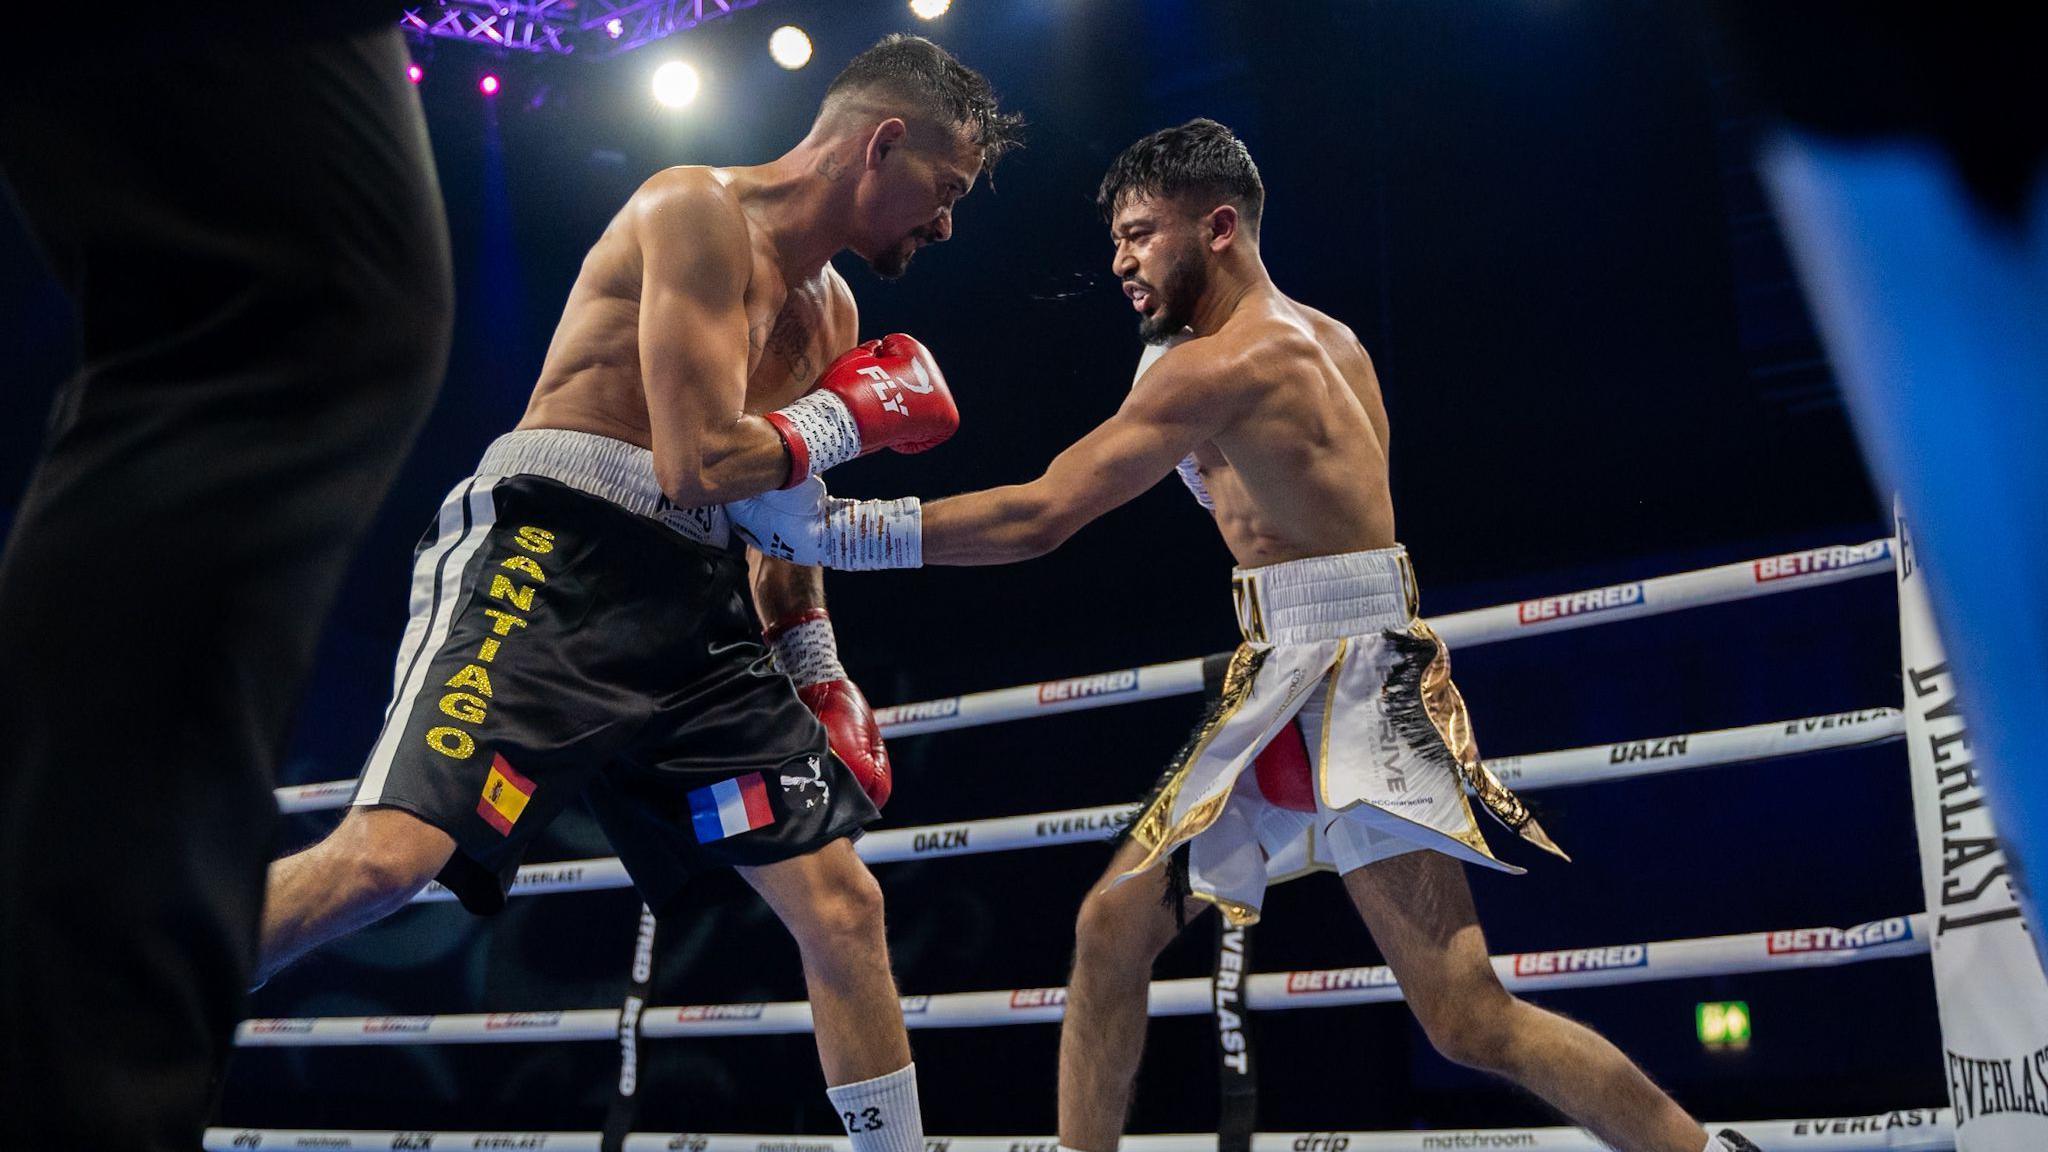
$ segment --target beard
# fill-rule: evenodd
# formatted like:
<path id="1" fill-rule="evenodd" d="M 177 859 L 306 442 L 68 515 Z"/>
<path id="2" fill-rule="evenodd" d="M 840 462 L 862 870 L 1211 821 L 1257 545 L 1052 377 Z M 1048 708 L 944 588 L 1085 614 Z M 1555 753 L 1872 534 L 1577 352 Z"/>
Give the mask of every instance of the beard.
<path id="1" fill-rule="evenodd" d="M 921 229 L 905 237 L 903 241 L 867 261 L 872 271 L 882 280 L 895 280 L 904 275 L 921 242 L 930 242 L 929 234 Z"/>
<path id="2" fill-rule="evenodd" d="M 1197 303 L 1206 289 L 1206 268 L 1199 260 L 1175 262 L 1163 269 L 1160 276 L 1147 287 L 1156 305 L 1153 312 L 1140 318 L 1138 335 L 1148 344 L 1163 343 L 1189 326 Z"/>

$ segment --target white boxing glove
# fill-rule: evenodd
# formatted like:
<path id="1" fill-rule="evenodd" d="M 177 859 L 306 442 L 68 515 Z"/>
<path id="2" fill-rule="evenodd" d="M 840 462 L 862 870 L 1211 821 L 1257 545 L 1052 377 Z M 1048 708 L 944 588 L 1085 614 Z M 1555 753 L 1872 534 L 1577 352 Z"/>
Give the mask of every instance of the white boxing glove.
<path id="1" fill-rule="evenodd" d="M 921 504 L 917 498 L 859 501 L 830 497 L 822 479 L 814 475 L 799 485 L 726 504 L 726 512 L 740 535 L 759 552 L 798 564 L 851 571 L 920 567 L 921 563 Z"/>

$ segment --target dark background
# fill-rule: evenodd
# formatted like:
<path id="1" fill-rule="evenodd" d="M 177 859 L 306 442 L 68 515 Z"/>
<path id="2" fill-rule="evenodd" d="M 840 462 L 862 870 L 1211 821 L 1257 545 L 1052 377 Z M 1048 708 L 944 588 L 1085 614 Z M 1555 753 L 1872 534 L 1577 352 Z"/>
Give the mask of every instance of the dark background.
<path id="1" fill-rule="evenodd" d="M 1754 172 L 1755 90 L 1707 25 L 1679 7 L 1619 0 L 1222 3 L 969 0 L 927 25 L 895 1 L 772 0 L 619 59 L 496 59 L 464 45 L 417 46 L 458 266 L 457 340 L 440 404 L 348 574 L 302 714 L 284 782 L 351 776 L 376 732 L 403 615 L 411 546 L 441 495 L 519 415 L 582 253 L 638 182 L 665 164 L 763 162 L 799 138 L 835 68 L 888 30 L 922 31 L 985 72 L 1034 125 L 1029 144 L 961 205 L 956 236 L 893 284 L 842 258 L 869 336 L 902 329 L 924 337 L 945 367 L 966 419 L 954 441 L 919 458 L 876 457 L 833 474 L 842 495 L 935 495 L 1026 478 L 1119 403 L 1139 348 L 1091 195 L 1109 159 L 1141 133 L 1200 114 L 1224 120 L 1248 142 L 1270 190 L 1262 251 L 1280 288 L 1352 325 L 1375 358 L 1387 394 L 1399 521 L 1432 614 L 1888 532 L 1856 448 Z M 1496 952 L 1870 921 L 1921 907 L 1902 752 L 1895 746 L 1539 795 L 1547 826 L 1577 859 L 1567 867 L 1507 845 L 1529 877 L 1473 877 Z M 877 705 L 1221 651 L 1234 640 L 1221 545 L 1179 485 L 1168 482 L 1085 531 L 1056 556 L 1009 568 L 832 577 L 830 598 L 847 665 Z M 1520 753 L 1898 703 L 1895 604 L 1884 580 L 1459 652 L 1456 667 L 1489 753 Z M 1698 1114 L 1727 1118 L 1838 1114 L 1938 1103 L 1943 1089 L 1926 961 L 1909 959 L 1819 972 L 1670 982 L 1541 998 L 1607 1033 Z M 255 998 L 259 1016 L 615 1008 L 632 954 L 636 899 L 608 893 L 518 900 L 492 923 L 445 905 L 407 911 L 281 976 Z M 232 1064 L 221 1120 L 251 1127 L 598 1128 L 616 1071 L 615 1043 L 522 1046 L 243 1051 Z M 1195 714 L 1182 699 L 892 743 L 899 778 L 887 827 L 1032 812 L 1135 799 Z M 880 867 L 903 990 L 924 993 L 1062 983 L 1075 908 L 1107 849 L 1073 848 Z M 1479 1126 L 1548 1122 L 1532 1100 L 1440 1060 L 1397 1006 L 1262 1015 L 1263 1129 Z M 835 1133 L 809 1037 L 643 1042 L 641 1129 Z M 1051 1131 L 1056 1029 L 1035 1026 L 916 1033 L 928 1130 L 960 1134 Z M 742 884 L 718 876 L 661 929 L 654 1004 L 802 997 L 794 947 Z M 10 223 L 0 227 L 0 499 L 17 499 L 70 353 L 68 308 Z M 1256 945 L 1262 970 L 1375 963 L 1378 955 L 1330 876 L 1276 889 Z M 1215 1124 L 1208 1023 L 1156 1021 L 1132 1130 L 1189 1132 Z M 1757 1018 L 1748 1052 L 1707 1054 L 1693 1036 L 1694 1004 L 1744 998 Z M 684 113 L 656 109 L 646 78 L 670 57 L 696 62 L 707 89 Z M 772 65 L 764 42 L 781 22 L 805 27 L 818 56 L 795 74 Z M 609 854 L 581 817 L 564 820 L 536 860 Z M 1205 971 L 1207 930 L 1167 955 L 1162 977 Z M 317 837 L 329 816 L 291 820 L 289 846 Z M 108 690 L 142 692 L 179 674 L 166 667 Z M 505 78 L 495 102 L 475 90 L 486 69 Z"/>

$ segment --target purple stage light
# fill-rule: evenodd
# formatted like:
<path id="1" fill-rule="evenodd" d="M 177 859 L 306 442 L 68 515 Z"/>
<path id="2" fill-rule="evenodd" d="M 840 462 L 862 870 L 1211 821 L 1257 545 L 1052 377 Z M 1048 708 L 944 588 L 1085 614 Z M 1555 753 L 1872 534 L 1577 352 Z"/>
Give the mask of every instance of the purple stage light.
<path id="1" fill-rule="evenodd" d="M 499 78 L 493 74 L 486 74 L 479 81 L 479 89 L 486 97 L 495 96 L 500 89 L 501 85 Z"/>
<path id="2" fill-rule="evenodd" d="M 416 63 L 412 63 L 408 65 L 407 72 L 408 78 L 414 84 L 418 84 L 422 82 L 424 74 L 422 67 Z"/>

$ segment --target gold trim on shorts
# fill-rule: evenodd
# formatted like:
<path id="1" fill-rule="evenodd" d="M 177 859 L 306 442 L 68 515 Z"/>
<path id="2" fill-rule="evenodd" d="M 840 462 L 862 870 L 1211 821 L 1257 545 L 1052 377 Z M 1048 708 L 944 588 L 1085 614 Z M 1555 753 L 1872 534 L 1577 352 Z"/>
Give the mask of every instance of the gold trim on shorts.
<path id="1" fill-rule="evenodd" d="M 1177 824 L 1166 825 L 1188 772 L 1250 695 L 1269 650 L 1242 643 L 1232 654 L 1216 708 L 1180 753 L 1152 801 L 1131 825 L 1129 837 L 1147 851 L 1141 863 L 1126 872 L 1124 876 L 1135 876 L 1154 866 L 1168 851 L 1205 830 L 1220 816 L 1234 788 L 1235 780 L 1216 796 L 1192 808 Z"/>

